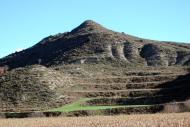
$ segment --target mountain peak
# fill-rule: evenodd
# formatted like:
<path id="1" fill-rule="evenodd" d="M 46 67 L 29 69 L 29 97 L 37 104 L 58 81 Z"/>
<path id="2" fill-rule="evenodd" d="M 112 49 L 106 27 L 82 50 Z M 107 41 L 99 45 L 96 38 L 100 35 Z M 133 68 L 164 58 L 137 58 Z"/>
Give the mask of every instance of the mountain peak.
<path id="1" fill-rule="evenodd" d="M 71 31 L 71 33 L 84 33 L 99 32 L 104 31 L 107 29 L 105 28 L 99 24 L 92 20 L 87 20 L 85 21 L 80 25 L 76 28 Z"/>
<path id="2" fill-rule="evenodd" d="M 96 26 L 99 25 L 97 26 L 101 25 L 92 20 L 88 20 L 84 21 L 81 25 L 90 26 Z"/>

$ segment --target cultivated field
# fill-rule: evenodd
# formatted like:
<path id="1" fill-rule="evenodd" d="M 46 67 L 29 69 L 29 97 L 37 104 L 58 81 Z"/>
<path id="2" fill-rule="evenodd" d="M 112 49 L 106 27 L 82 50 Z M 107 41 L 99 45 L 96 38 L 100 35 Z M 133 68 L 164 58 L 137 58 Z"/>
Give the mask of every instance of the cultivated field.
<path id="1" fill-rule="evenodd" d="M 190 127 L 190 113 L 180 113 L 176 114 L 157 114 L 137 115 L 130 115 L 110 116 L 104 116 L 84 117 L 66 117 L 60 118 L 62 117 L 56 118 L 36 118 L 16 119 L 1 119 L 0 122 L 0 127 Z"/>

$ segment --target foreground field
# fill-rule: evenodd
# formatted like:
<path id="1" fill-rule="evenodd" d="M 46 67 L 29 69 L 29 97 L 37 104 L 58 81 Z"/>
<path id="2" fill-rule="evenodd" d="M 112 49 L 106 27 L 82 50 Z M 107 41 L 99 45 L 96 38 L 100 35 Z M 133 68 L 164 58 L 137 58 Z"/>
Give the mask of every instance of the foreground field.
<path id="1" fill-rule="evenodd" d="M 0 127 L 190 127 L 190 113 L 179 113 L 177 114 L 162 114 L 132 115 L 111 116 L 104 116 L 84 117 L 66 117 L 60 118 L 62 117 L 56 118 L 38 118 L 18 119 L 1 119 L 0 122 Z"/>

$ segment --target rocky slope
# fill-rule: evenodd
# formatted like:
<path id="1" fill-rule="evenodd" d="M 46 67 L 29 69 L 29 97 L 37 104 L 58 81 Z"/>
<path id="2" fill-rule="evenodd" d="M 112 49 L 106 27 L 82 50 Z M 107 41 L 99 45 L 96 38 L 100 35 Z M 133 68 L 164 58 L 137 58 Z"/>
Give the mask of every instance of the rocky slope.
<path id="1" fill-rule="evenodd" d="M 154 41 L 135 37 L 122 33 L 112 31 L 107 29 L 91 20 L 87 20 L 79 26 L 70 32 L 65 33 L 47 37 L 32 47 L 20 52 L 14 53 L 4 58 L 0 59 L 0 65 L 2 66 L 7 65 L 11 68 L 23 67 L 27 65 L 40 64 L 47 66 L 62 64 L 73 63 L 79 64 L 86 63 L 99 63 L 106 62 L 110 63 L 116 61 L 124 64 L 128 64 L 148 66 L 161 66 L 184 65 L 190 65 L 190 45 L 188 44 L 167 42 Z"/>
<path id="2" fill-rule="evenodd" d="M 57 89 L 61 88 L 65 88 L 70 87 L 68 86 L 73 84 L 70 81 L 68 76 L 62 74 L 56 71 L 42 66 L 36 65 L 32 66 L 30 66 L 23 68 L 18 68 L 8 72 L 2 76 L 0 78 L 0 111 L 10 111 L 8 112 L 13 111 L 11 112 L 18 111 L 26 111 L 30 110 L 31 111 L 42 110 L 47 109 L 53 106 L 55 107 L 56 105 L 68 103 L 68 98 L 64 98 L 64 97 L 60 98 L 61 96 L 57 90 Z"/>

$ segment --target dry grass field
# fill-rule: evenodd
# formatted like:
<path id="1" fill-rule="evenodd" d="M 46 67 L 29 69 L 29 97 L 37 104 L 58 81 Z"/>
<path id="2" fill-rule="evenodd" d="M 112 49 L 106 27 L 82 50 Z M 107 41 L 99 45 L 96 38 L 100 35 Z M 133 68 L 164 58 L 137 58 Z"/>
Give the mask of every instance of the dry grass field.
<path id="1" fill-rule="evenodd" d="M 190 113 L 175 113 L 171 114 L 157 114 L 137 115 L 130 115 L 110 116 L 102 116 L 82 117 L 66 117 L 60 118 L 62 117 L 56 118 L 36 118 L 16 119 L 1 119 L 0 122 L 0 127 L 190 127 Z"/>

